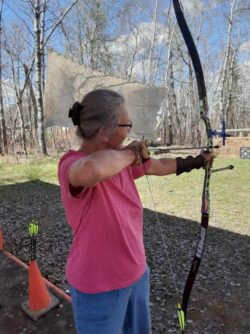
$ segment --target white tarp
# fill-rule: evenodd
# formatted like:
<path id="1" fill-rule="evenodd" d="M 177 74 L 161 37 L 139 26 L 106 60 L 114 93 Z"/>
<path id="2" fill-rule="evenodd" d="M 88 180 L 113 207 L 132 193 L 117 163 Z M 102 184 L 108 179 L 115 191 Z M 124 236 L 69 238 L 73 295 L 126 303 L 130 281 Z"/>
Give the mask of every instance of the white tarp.
<path id="1" fill-rule="evenodd" d="M 166 93 L 165 88 L 152 87 L 148 87 L 140 83 L 126 81 L 120 78 L 92 70 L 86 66 L 77 63 L 60 55 L 54 51 L 48 50 L 48 62 L 44 101 L 44 115 L 45 127 L 50 127 L 55 125 L 67 127 L 72 127 L 71 119 L 68 118 L 68 110 L 76 100 L 81 101 L 84 95 L 93 89 L 106 88 L 114 90 L 122 94 L 125 98 L 129 116 L 133 123 L 133 127 L 131 133 L 131 137 L 143 138 L 151 140 L 156 140 L 157 136 L 156 130 L 157 122 L 157 113 L 159 112 Z"/>

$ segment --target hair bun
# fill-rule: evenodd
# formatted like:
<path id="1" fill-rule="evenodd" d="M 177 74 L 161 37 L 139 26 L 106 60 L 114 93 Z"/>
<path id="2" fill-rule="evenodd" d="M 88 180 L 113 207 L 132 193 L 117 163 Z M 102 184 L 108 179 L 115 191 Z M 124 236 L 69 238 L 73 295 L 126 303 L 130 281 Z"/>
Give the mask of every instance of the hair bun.
<path id="1" fill-rule="evenodd" d="M 82 111 L 83 107 L 77 100 L 69 110 L 69 112 L 68 117 L 72 119 L 73 124 L 78 126 L 80 125 L 80 112 Z"/>

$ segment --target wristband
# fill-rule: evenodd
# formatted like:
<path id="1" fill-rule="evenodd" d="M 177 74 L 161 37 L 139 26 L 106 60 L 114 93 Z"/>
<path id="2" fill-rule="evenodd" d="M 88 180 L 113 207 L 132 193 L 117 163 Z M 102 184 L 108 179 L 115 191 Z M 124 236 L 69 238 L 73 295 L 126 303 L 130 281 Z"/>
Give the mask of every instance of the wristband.
<path id="1" fill-rule="evenodd" d="M 176 160 L 177 165 L 176 170 L 176 175 L 179 175 L 184 172 L 189 172 L 193 169 L 199 169 L 205 165 L 205 159 L 202 155 L 198 155 L 197 157 L 188 156 L 188 157 L 184 159 L 180 157 L 177 157 Z"/>

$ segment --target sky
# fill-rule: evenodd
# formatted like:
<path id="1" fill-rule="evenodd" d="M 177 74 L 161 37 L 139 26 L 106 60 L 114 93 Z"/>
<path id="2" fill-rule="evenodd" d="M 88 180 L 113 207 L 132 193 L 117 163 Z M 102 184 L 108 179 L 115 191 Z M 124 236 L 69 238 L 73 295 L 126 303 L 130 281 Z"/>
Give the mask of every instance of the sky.
<path id="1" fill-rule="evenodd" d="M 230 0 L 183 0 L 184 13 L 188 24 L 195 41 L 200 32 L 200 38 L 197 46 L 205 76 L 209 99 L 215 91 L 215 84 L 222 63 L 223 53 L 226 43 L 228 23 L 227 19 L 230 13 Z M 28 0 L 4 0 L 3 15 L 4 26 L 8 31 L 12 31 L 11 39 L 20 46 L 20 52 L 26 51 L 25 46 L 21 44 L 17 33 L 13 31 L 12 27 L 20 24 L 26 28 L 26 33 L 22 34 L 21 38 L 31 46 L 30 50 L 30 60 L 33 49 L 34 42 L 33 37 L 33 19 L 31 14 L 27 15 L 24 10 L 24 3 L 27 9 Z M 235 25 L 232 34 L 232 38 L 233 46 L 239 48 L 238 56 L 237 58 L 242 78 L 244 78 L 244 89 L 249 91 L 250 81 L 250 16 L 250 12 L 243 12 L 239 15 L 235 16 Z M 133 0 L 137 3 L 136 8 L 126 20 L 130 19 L 131 23 L 141 29 L 143 38 L 141 37 L 141 45 L 145 44 L 145 41 L 151 40 L 153 28 L 153 11 L 156 0 Z M 115 38 L 109 42 L 107 47 L 122 58 L 135 44 L 135 39 L 132 31 L 124 31 L 119 34 L 119 25 L 110 19 L 111 24 L 108 28 Z M 158 39 L 158 49 L 164 39 L 164 29 L 166 22 L 166 15 L 168 11 L 169 0 L 159 0 L 158 19 L 158 27 L 160 32 Z M 48 17 L 48 28 L 47 33 L 49 33 L 51 26 L 55 21 L 55 17 L 60 15 L 55 4 L 58 1 L 64 10 L 73 0 L 50 0 L 54 2 L 54 6 L 49 8 L 50 10 Z M 110 18 L 116 15 L 115 9 L 127 0 L 101 0 L 109 11 L 108 13 Z M 63 41 L 56 30 L 47 46 L 54 48 L 58 52 L 63 53 Z M 148 66 L 148 60 L 143 63 L 138 61 L 135 65 L 132 80 L 138 80 L 142 79 L 143 67 Z M 11 82 L 10 77 L 5 77 L 6 83 L 4 88 L 7 92 L 9 99 L 4 103 L 11 104 L 15 102 L 15 97 L 14 90 L 10 89 Z M 74 24 L 75 15 L 74 8 L 68 16 Z M 250 1 L 238 0 L 238 3 L 242 5 Z M 157 80 L 157 84 L 164 84 L 163 78 Z M 172 19 L 174 23 L 176 19 L 172 7 Z M 162 60 L 166 62 L 167 56 L 166 51 Z M 140 52 L 143 59 L 143 52 L 145 51 L 142 46 Z M 180 64 L 174 64 L 177 71 Z M 129 45 L 125 45 L 124 40 L 129 41 Z M 201 32 L 198 31 L 201 24 Z M 248 100 L 250 95 L 247 92 Z"/>
<path id="2" fill-rule="evenodd" d="M 187 21 L 194 38 L 196 39 L 199 27 L 202 22 L 202 29 L 200 33 L 200 40 L 198 45 L 198 49 L 202 62 L 206 62 L 208 56 L 215 69 L 221 67 L 222 56 L 221 52 L 226 45 L 227 29 L 227 18 L 230 13 L 230 0 L 219 1 L 213 0 L 182 0 L 182 3 Z M 19 23 L 25 26 L 30 30 L 23 38 L 31 45 L 33 44 L 33 17 L 26 14 L 29 7 L 29 1 L 19 0 L 4 0 L 3 15 L 4 24 L 9 27 Z M 250 20 L 247 20 L 246 13 L 242 13 L 234 18 L 236 23 L 232 33 L 232 39 L 235 46 L 239 47 L 238 57 L 238 61 L 241 66 L 250 66 Z M 144 37 L 149 39 L 152 34 L 153 24 L 152 17 L 155 4 L 155 0 L 136 0 L 136 8 L 139 10 L 133 12 L 130 18 L 132 23 L 137 22 L 144 33 Z M 136 42 L 133 35 L 130 31 L 130 34 L 117 36 L 115 41 L 110 42 L 109 47 L 117 53 L 121 50 L 121 56 L 124 51 L 121 42 L 125 39 L 130 41 L 130 48 Z M 159 0 L 159 8 L 158 13 L 159 21 L 158 26 L 164 30 L 164 26 L 166 22 L 166 15 L 161 15 L 168 12 L 169 0 Z M 115 14 L 115 10 L 126 0 L 102 0 L 102 3 L 108 8 L 110 17 Z M 61 40 L 56 30 L 49 44 L 59 52 L 63 52 Z M 49 0 L 48 5 L 51 12 L 48 17 L 48 28 L 57 13 L 55 0 Z M 59 2 L 62 8 L 66 8 L 73 0 L 60 0 Z M 117 27 L 113 20 L 109 28 L 111 32 L 116 33 Z M 207 49 L 204 48 L 203 39 L 208 39 Z M 237 0 L 238 4 L 243 5 L 246 0 Z M 136 71 L 140 71 L 141 67 L 138 63 Z M 74 9 L 69 15 L 74 16 Z M 159 45 L 163 39 L 159 38 Z M 175 20 L 174 13 L 172 18 Z"/>
<path id="3" fill-rule="evenodd" d="M 217 45 L 226 44 L 227 23 L 225 17 L 230 14 L 229 0 L 225 0 L 223 6 L 214 0 L 182 0 L 182 4 L 188 21 L 188 25 L 192 28 L 192 22 L 194 21 L 198 24 L 203 15 L 203 26 L 202 33 L 205 37 L 208 33 L 211 47 L 212 48 Z M 4 0 L 3 15 L 4 21 L 7 25 L 23 21 L 22 24 L 28 25 L 31 32 L 33 29 L 33 24 L 32 17 L 27 15 L 27 10 L 30 6 L 29 1 L 19 0 Z M 141 22 L 150 24 L 152 21 L 153 9 L 155 4 L 155 0 L 136 0 L 137 7 L 140 14 Z M 233 35 L 237 35 L 240 29 L 242 36 L 245 32 L 245 38 L 241 37 L 245 43 L 250 42 L 250 21 L 241 14 L 240 19 L 236 18 L 238 28 L 233 30 Z M 119 4 L 125 2 L 120 0 L 115 1 L 116 6 L 114 6 L 114 0 L 102 0 L 107 6 L 110 15 L 112 15 L 112 8 L 117 8 Z M 169 0 L 159 0 L 159 19 L 162 12 L 167 12 L 169 4 Z M 73 0 L 60 0 L 59 2 L 62 7 L 66 8 Z M 50 18 L 57 14 L 55 8 L 52 8 Z M 248 1 L 241 0 L 237 0 L 238 3 L 243 5 L 245 1 L 249 5 Z M 48 7 L 55 1 L 48 0 Z M 131 19 L 138 20 L 137 13 Z M 111 30 L 115 28 L 114 23 L 112 23 Z M 195 31 L 192 32 L 195 36 Z M 246 47 L 243 51 L 246 52 Z M 163 25 L 166 22 L 162 22 Z"/>

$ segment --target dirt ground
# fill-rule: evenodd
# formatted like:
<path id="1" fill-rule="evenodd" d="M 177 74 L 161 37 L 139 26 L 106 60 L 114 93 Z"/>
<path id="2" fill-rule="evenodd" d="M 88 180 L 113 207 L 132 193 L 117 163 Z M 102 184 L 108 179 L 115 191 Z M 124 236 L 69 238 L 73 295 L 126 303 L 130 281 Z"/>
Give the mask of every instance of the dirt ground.
<path id="1" fill-rule="evenodd" d="M 28 273 L 26 269 L 16 263 L 4 254 L 4 252 L 0 252 L 0 334 L 33 334 L 37 333 L 46 334 L 44 333 L 53 334 L 64 333 L 71 334 L 75 333 L 71 310 L 71 306 L 69 302 L 56 293 L 51 288 L 50 291 L 60 300 L 60 304 L 54 309 L 47 314 L 36 321 L 34 321 L 25 314 L 21 308 L 21 304 L 28 299 Z"/>
<path id="2" fill-rule="evenodd" d="M 186 332 L 191 334 L 237 334 L 248 333 L 250 328 L 249 317 L 250 294 L 249 289 L 249 237 L 216 228 L 210 227 L 205 251 L 200 269 L 194 285 L 189 303 Z M 37 261 L 42 273 L 47 279 L 67 292 L 68 288 L 64 275 L 64 271 L 67 254 L 71 241 L 71 233 L 66 223 L 58 186 L 38 181 L 32 181 L 24 183 L 0 186 L 0 214 L 5 246 L 5 250 L 13 254 L 27 264 L 29 260 L 29 248 L 28 225 L 34 217 L 39 221 L 39 232 L 37 246 Z M 74 332 L 71 310 L 68 302 L 61 300 L 60 306 L 36 322 L 29 319 L 20 308 L 20 304 L 27 299 L 27 271 L 11 262 L 0 253 L 0 334 L 6 334 L 65 333 L 70 334 Z M 160 233 L 155 224 L 155 215 L 153 211 L 144 209 L 144 238 L 148 262 L 151 272 L 151 304 L 153 329 L 152 334 L 162 334 L 178 333 L 178 323 L 176 311 L 176 305 L 180 300 L 181 292 L 177 298 L 174 288 Z M 179 291 L 183 291 L 184 284 L 190 267 L 196 242 L 197 222 L 159 213 L 163 228 L 163 232 L 172 243 L 168 245 Z"/>

